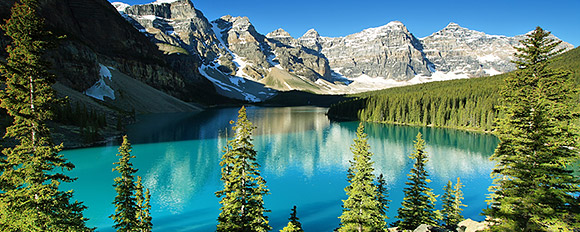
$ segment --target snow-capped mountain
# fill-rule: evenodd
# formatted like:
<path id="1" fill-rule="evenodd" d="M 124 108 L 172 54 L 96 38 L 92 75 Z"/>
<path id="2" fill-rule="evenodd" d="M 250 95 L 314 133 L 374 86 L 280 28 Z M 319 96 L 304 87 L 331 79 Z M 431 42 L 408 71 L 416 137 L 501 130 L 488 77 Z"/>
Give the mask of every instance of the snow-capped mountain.
<path id="1" fill-rule="evenodd" d="M 493 75 L 510 71 L 516 68 L 511 62 L 516 45 L 523 36 L 512 37 L 491 35 L 465 28 L 453 23 L 425 38 L 416 38 L 401 22 L 395 21 L 379 27 L 367 29 L 349 36 L 333 38 L 320 36 L 313 28 L 297 39 L 282 29 L 278 29 L 265 35 L 258 33 L 247 17 L 224 16 L 211 22 L 188 0 L 159 0 L 149 4 L 130 6 L 120 3 L 113 3 L 117 10 L 140 31 L 144 33 L 165 53 L 181 53 L 198 57 L 204 63 L 199 69 L 200 74 L 214 83 L 218 92 L 227 96 L 250 101 L 261 101 L 274 95 L 276 91 L 300 90 L 318 93 L 350 93 L 432 81 Z M 571 49 L 573 45 L 562 43 L 562 48 Z"/>

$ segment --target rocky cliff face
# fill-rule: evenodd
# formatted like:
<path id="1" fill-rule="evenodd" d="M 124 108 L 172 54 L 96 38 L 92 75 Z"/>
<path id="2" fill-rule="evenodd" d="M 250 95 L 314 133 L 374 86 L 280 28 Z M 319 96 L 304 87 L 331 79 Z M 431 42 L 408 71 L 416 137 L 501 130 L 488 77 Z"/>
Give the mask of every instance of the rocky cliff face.
<path id="1" fill-rule="evenodd" d="M 465 74 L 471 77 L 477 77 L 512 71 L 516 67 L 510 62 L 513 58 L 514 48 L 519 42 L 519 39 L 514 37 L 488 35 L 482 32 L 475 31 L 464 28 L 454 23 L 450 23 L 447 27 L 431 35 L 421 39 L 427 59 L 434 63 L 435 70 L 443 72 L 450 72 L 458 74 Z"/>
<path id="2" fill-rule="evenodd" d="M 193 4 L 188 0 L 180 0 L 169 3 L 156 3 L 141 5 L 128 6 L 120 9 L 123 16 L 128 20 L 140 31 L 144 33 L 162 50 L 166 53 L 186 53 L 181 50 L 182 47 L 189 55 L 196 55 L 206 63 L 215 59 L 224 51 L 220 49 L 218 41 L 212 30 L 212 26 L 204 16 L 201 11 L 195 9 Z"/>
<path id="3" fill-rule="evenodd" d="M 201 64 L 199 57 L 192 57 L 165 55 L 146 37 L 120 16 L 116 9 L 107 0 L 42 0 L 39 12 L 44 18 L 48 29 L 59 35 L 66 35 L 65 39 L 60 41 L 57 48 L 46 55 L 52 65 L 58 81 L 75 90 L 81 92 L 85 91 L 99 80 L 99 64 L 105 64 L 149 85 L 186 101 L 210 101 L 216 94 L 211 85 L 195 68 L 183 69 L 184 66 L 195 67 Z M 10 0 L 1 2 L 0 13 L 3 19 L 9 17 L 11 7 L 15 1 Z"/>
<path id="4" fill-rule="evenodd" d="M 426 59 L 421 42 L 411 34 L 403 24 L 399 22 L 392 22 L 388 24 L 380 27 L 367 29 L 354 34 L 339 38 L 329 38 L 321 37 L 314 31 L 307 32 L 304 36 L 298 39 L 306 46 L 319 51 L 327 57 L 333 70 L 347 77 L 357 77 L 362 75 L 366 75 L 372 77 L 381 77 L 385 79 L 402 80 L 407 80 L 419 75 L 429 75 L 431 63 Z"/>
<path id="5" fill-rule="evenodd" d="M 427 59 L 434 63 L 434 70 L 442 72 L 467 75 L 469 77 L 478 77 L 498 74 L 513 71 L 515 67 L 511 60 L 516 58 L 512 55 L 517 51 L 513 48 L 518 45 L 520 40 L 524 39 L 525 35 L 520 35 L 513 37 L 490 35 L 480 32 L 464 28 L 455 23 L 451 23 L 443 29 L 431 35 L 421 39 Z M 563 42 L 559 48 L 566 49 L 572 49 L 573 45 Z M 559 40 L 555 36 L 551 35 L 551 38 Z"/>

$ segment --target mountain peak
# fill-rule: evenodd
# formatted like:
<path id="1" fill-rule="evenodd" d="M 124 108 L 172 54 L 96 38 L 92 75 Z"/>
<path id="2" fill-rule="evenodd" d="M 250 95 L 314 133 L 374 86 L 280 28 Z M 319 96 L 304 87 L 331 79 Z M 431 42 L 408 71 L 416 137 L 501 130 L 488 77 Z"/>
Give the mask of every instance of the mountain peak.
<path id="1" fill-rule="evenodd" d="M 271 38 L 287 37 L 291 37 L 291 35 L 283 29 L 281 28 L 279 28 L 267 34 L 266 37 Z"/>
<path id="2" fill-rule="evenodd" d="M 127 9 L 126 8 L 130 7 L 130 5 L 122 2 L 112 2 L 111 4 L 115 7 L 118 12 L 123 12 Z"/>
<path id="3" fill-rule="evenodd" d="M 158 0 L 154 2 L 151 3 L 156 5 L 165 4 L 170 4 L 174 2 L 181 2 L 190 1 L 188 0 Z"/>
<path id="4" fill-rule="evenodd" d="M 319 33 L 314 29 L 310 29 L 300 38 L 315 38 L 320 37 Z"/>
<path id="5" fill-rule="evenodd" d="M 450 22 L 446 27 L 447 28 L 454 28 L 461 27 L 461 26 L 454 22 Z"/>
<path id="6" fill-rule="evenodd" d="M 387 24 L 386 25 L 386 26 L 391 27 L 402 27 L 400 26 L 404 27 L 404 24 L 402 22 L 398 21 L 392 21 Z"/>

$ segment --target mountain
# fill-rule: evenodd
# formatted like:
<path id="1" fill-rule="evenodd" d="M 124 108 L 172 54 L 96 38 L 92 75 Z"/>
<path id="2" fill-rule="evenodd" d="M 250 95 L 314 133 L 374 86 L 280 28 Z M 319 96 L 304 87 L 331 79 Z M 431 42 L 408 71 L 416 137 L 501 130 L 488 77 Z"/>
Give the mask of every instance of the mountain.
<path id="1" fill-rule="evenodd" d="M 416 38 L 403 23 L 395 21 L 379 27 L 366 29 L 360 32 L 342 37 L 323 37 L 313 28 L 297 39 L 281 28 L 264 35 L 258 32 L 247 17 L 224 16 L 211 22 L 188 0 L 165 0 L 142 5 L 129 6 L 121 3 L 112 4 L 140 31 L 144 33 L 165 52 L 185 50 L 200 57 L 204 64 L 199 69 L 202 76 L 213 82 L 218 92 L 226 96 L 249 101 L 262 101 L 276 95 L 278 91 L 298 90 L 321 94 L 335 94 L 352 93 L 433 81 L 487 76 L 512 71 L 515 67 L 511 62 L 515 48 L 524 35 L 512 37 L 491 35 L 465 28 L 453 23 L 425 38 Z M 573 45 L 563 42 L 561 48 L 572 49 Z"/>
<path id="2" fill-rule="evenodd" d="M 314 28 L 298 38 L 294 38 L 281 28 L 264 35 L 258 32 L 247 17 L 224 16 L 210 22 L 190 0 L 159 0 L 152 3 L 132 6 L 122 3 L 109 3 L 104 0 L 43 0 L 40 12 L 46 19 L 49 29 L 60 35 L 67 35 L 58 48 L 47 55 L 47 59 L 53 63 L 60 83 L 81 93 L 101 83 L 100 71 L 102 66 L 110 67 L 121 73 L 185 102 L 197 102 L 203 104 L 218 104 L 236 101 L 227 98 L 256 102 L 267 100 L 282 91 L 297 90 L 319 94 L 336 94 L 353 93 L 391 87 L 440 80 L 486 76 L 513 70 L 513 46 L 517 45 L 522 36 L 511 37 L 490 35 L 468 29 L 452 23 L 440 31 L 424 38 L 416 38 L 402 23 L 397 21 L 342 37 L 322 37 Z M 14 0 L 0 2 L 0 16 L 5 19 Z M 8 41 L 0 36 L 0 44 L 3 48 Z M 572 48 L 571 44 L 563 43 L 563 48 Z"/>
<path id="3" fill-rule="evenodd" d="M 106 0 L 44 0 L 39 7 L 39 13 L 44 17 L 48 30 L 52 31 L 57 35 L 62 35 L 66 37 L 60 40 L 56 49 L 49 51 L 46 56 L 57 76 L 57 81 L 78 92 L 83 92 L 99 82 L 101 65 L 111 67 L 135 79 L 183 101 L 207 104 L 213 104 L 228 100 L 217 94 L 211 83 L 200 75 L 197 69 L 191 67 L 201 66 L 200 57 L 175 54 L 164 54 L 142 33 L 138 31 L 122 17 L 112 5 Z M 0 1 L 0 17 L 4 19 L 9 17 L 14 0 Z M 0 36 L 2 42 L 2 50 L 8 42 L 4 36 Z M 150 108 L 142 110 L 151 111 L 156 109 Z"/>

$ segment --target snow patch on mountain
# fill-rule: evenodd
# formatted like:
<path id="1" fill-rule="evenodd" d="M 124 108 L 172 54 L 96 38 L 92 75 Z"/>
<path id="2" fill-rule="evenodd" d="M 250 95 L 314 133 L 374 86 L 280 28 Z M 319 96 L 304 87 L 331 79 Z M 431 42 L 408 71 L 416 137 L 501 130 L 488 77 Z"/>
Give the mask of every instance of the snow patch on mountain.
<path id="1" fill-rule="evenodd" d="M 165 4 L 163 3 L 169 4 L 180 0 L 158 0 L 152 3 L 152 4 L 156 5 Z"/>
<path id="2" fill-rule="evenodd" d="M 101 64 L 99 64 L 100 68 L 100 79 L 92 86 L 84 92 L 86 95 L 103 101 L 105 100 L 105 97 L 115 100 L 115 96 L 114 91 L 109 85 L 108 86 L 105 80 L 111 81 L 112 75 L 108 67 L 105 66 Z"/>
<path id="3" fill-rule="evenodd" d="M 108 78 L 110 81 L 112 77 L 112 75 L 108 67 L 101 64 L 99 64 L 100 68 L 100 76 L 104 78 L 106 78 L 104 77 Z"/>
<path id="4" fill-rule="evenodd" d="M 490 54 L 483 56 L 479 56 L 477 57 L 478 61 L 482 62 L 483 63 L 492 62 L 501 60 L 501 58 L 496 55 L 492 54 Z"/>
<path id="5" fill-rule="evenodd" d="M 124 12 L 130 5 L 122 2 L 112 2 L 114 3 L 110 3 L 116 8 L 116 10 L 120 12 Z"/>

